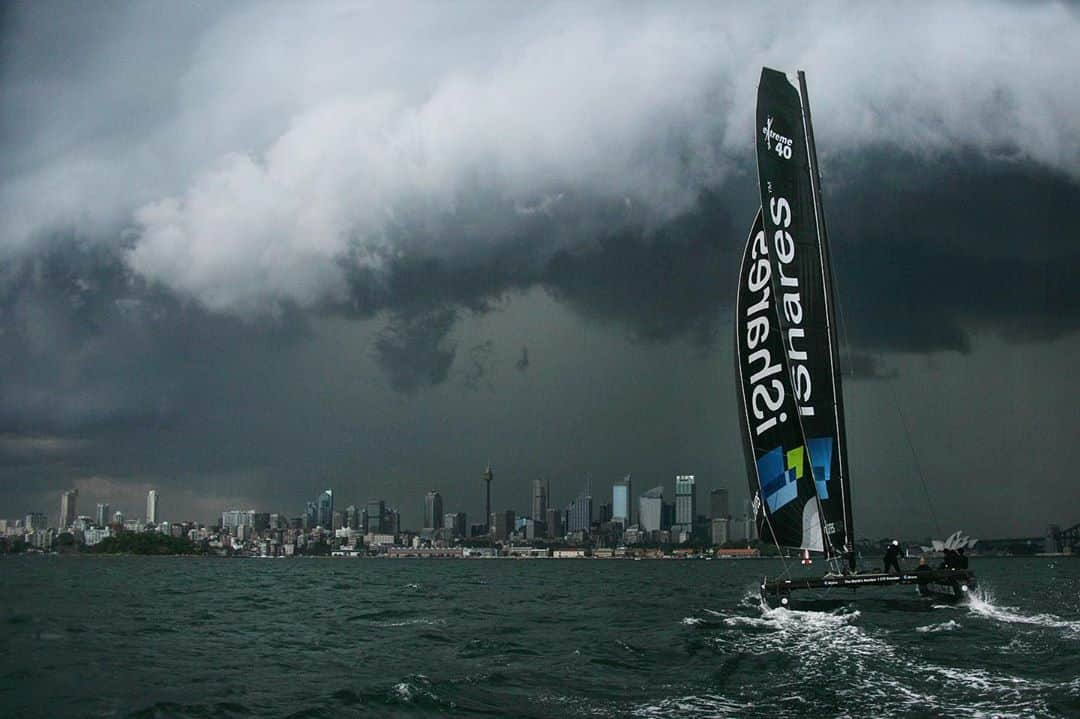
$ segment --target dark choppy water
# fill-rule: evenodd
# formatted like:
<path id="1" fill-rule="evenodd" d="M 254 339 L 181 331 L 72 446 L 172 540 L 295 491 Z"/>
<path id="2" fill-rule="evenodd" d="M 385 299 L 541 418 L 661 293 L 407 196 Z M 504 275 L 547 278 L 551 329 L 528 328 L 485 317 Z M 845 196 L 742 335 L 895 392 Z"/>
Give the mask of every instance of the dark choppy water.
<path id="1" fill-rule="evenodd" d="M 828 613 L 763 611 L 752 594 L 759 574 L 779 567 L 771 561 L 660 562 L 642 561 L 225 560 L 168 558 L 19 557 L 0 560 L 3 667 L 0 679 L 0 716 L 272 717 L 427 716 L 601 717 L 832 716 L 1080 716 L 1080 559 L 978 560 L 972 563 L 989 595 L 966 608 L 932 607 L 893 589 L 892 600 L 861 598 L 855 605 Z"/>

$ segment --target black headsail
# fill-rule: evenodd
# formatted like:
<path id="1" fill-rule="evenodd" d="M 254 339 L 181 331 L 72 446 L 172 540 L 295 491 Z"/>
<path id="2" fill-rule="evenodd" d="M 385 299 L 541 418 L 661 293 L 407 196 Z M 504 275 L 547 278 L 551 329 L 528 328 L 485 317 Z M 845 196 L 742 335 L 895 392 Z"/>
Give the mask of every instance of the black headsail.
<path id="1" fill-rule="evenodd" d="M 790 380 L 822 512 L 825 537 L 823 551 L 832 556 L 851 548 L 852 532 L 850 492 L 835 327 L 830 263 L 820 195 L 817 163 L 802 73 L 798 90 L 782 72 L 764 68 L 759 82 L 757 113 L 757 152 L 763 226 L 770 243 L 770 259 L 778 306 L 778 321 L 783 337 Z"/>
<path id="2" fill-rule="evenodd" d="M 805 448 L 805 439 L 799 422 L 778 314 L 772 245 L 768 240 L 759 210 L 742 257 L 736 306 L 736 376 L 739 387 L 738 396 L 750 488 L 757 514 L 759 533 L 783 547 L 821 549 L 821 524 L 818 512 L 819 503 Z"/>

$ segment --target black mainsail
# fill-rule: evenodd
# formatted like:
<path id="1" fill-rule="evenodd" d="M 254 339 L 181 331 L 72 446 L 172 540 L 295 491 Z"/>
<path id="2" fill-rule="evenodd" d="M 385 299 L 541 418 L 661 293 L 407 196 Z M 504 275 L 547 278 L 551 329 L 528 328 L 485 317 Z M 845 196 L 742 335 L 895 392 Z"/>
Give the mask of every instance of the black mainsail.
<path id="1" fill-rule="evenodd" d="M 738 393 L 750 490 L 756 510 L 759 533 L 782 547 L 821 549 L 821 529 L 818 498 L 793 391 L 779 319 L 772 244 L 768 240 L 759 210 L 745 247 L 741 265 L 736 306 L 736 372 L 739 385 Z"/>
<path id="2" fill-rule="evenodd" d="M 780 546 L 822 551 L 831 558 L 846 554 L 850 564 L 844 573 L 830 572 L 819 578 L 762 579 L 761 592 L 764 601 L 788 607 L 793 590 L 815 593 L 844 589 L 915 585 L 921 595 L 960 601 L 977 585 L 975 575 L 966 569 L 946 568 L 908 572 L 859 574 L 855 568 L 852 518 L 831 261 L 820 191 L 820 180 L 804 75 L 800 71 L 796 87 L 784 73 L 764 68 L 759 82 L 757 114 L 757 155 L 761 205 L 742 260 L 736 311 L 736 359 L 740 409 L 751 490 L 758 512 L 759 528 Z"/>
<path id="3" fill-rule="evenodd" d="M 805 504 L 804 526 L 821 525 L 823 534 L 809 548 L 834 556 L 851 550 L 853 541 L 849 479 L 832 294 L 831 270 L 820 193 L 817 163 L 803 76 L 800 72 L 800 88 L 796 88 L 784 73 L 764 67 L 758 89 L 757 120 L 757 156 L 763 228 L 771 250 L 769 254 L 777 319 L 799 425 L 818 502 Z"/>

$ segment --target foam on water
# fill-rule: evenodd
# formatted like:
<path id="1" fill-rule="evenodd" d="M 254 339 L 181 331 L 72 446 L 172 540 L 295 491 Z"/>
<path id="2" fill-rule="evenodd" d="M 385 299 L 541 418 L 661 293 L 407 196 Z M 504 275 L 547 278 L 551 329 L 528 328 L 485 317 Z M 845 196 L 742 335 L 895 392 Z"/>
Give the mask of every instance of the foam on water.
<path id="1" fill-rule="evenodd" d="M 705 611 L 720 618 L 725 633 L 714 638 L 720 651 L 744 654 L 787 656 L 796 668 L 772 679 L 770 704 L 777 708 L 795 701 L 808 685 L 829 685 L 837 675 L 859 678 L 854 684 L 834 685 L 837 696 L 853 715 L 871 713 L 881 716 L 900 716 L 912 713 L 949 714 L 969 716 L 1021 716 L 1044 715 L 1051 711 L 1043 696 L 1054 687 L 1050 684 L 1005 673 L 970 667 L 943 666 L 929 661 L 891 641 L 890 631 L 864 628 L 862 612 L 847 607 L 827 612 L 775 609 L 761 603 L 756 613 Z M 916 633 L 954 632 L 963 626 L 956 618 L 915 628 Z M 1006 616 L 1057 626 L 1070 623 L 1042 615 L 1030 617 L 1006 612 Z M 703 716 L 726 716 L 740 713 L 735 706 L 720 706 L 715 714 L 704 712 Z M 791 713 L 781 709 L 776 714 L 798 716 L 805 712 L 791 705 Z M 667 716 L 668 705 L 661 704 L 654 716 Z"/>
<path id="2" fill-rule="evenodd" d="M 715 718 L 746 715 L 752 713 L 753 708 L 750 704 L 736 701 L 720 695 L 706 694 L 699 696 L 688 696 L 666 699 L 659 702 L 642 705 L 631 709 L 630 715 L 636 717 L 661 717 L 665 719 L 685 717 L 702 718 Z"/>
<path id="3" fill-rule="evenodd" d="M 981 589 L 971 595 L 966 605 L 972 613 L 985 618 L 1004 623 L 1027 625 L 1062 630 L 1065 635 L 1071 638 L 1080 638 L 1080 621 L 1070 621 L 1050 613 L 1024 614 L 1019 608 L 995 605 L 993 595 L 986 590 Z"/>
<path id="4" fill-rule="evenodd" d="M 939 632 L 950 631 L 961 628 L 960 624 L 954 620 L 949 620 L 942 623 L 916 627 L 916 631 L 922 633 L 935 633 Z"/>

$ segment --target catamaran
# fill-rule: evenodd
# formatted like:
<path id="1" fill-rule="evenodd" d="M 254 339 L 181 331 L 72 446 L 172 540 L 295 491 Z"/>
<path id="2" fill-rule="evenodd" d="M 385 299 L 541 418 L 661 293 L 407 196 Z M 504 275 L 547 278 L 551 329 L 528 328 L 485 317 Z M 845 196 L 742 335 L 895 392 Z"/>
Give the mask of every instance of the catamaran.
<path id="1" fill-rule="evenodd" d="M 804 74 L 799 70 L 795 84 L 783 72 L 763 67 L 758 89 L 756 126 L 760 205 L 745 247 L 741 265 L 736 306 L 736 376 L 748 477 L 760 537 L 771 539 L 782 553 L 798 549 L 805 559 L 822 555 L 830 570 L 821 576 L 792 577 L 785 559 L 783 578 L 762 578 L 761 595 L 770 605 L 790 607 L 793 592 L 814 599 L 843 590 L 900 585 L 916 585 L 920 594 L 959 600 L 975 587 L 975 575 L 968 570 L 942 569 L 892 573 L 861 573 L 857 572 L 852 509 L 831 260 L 820 189 L 820 177 Z"/>

